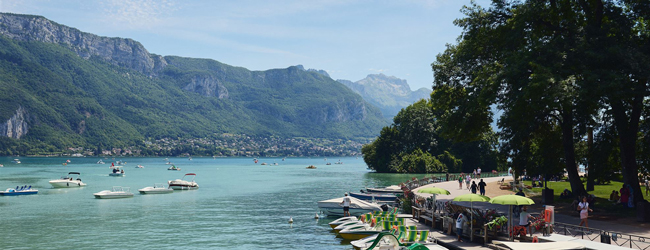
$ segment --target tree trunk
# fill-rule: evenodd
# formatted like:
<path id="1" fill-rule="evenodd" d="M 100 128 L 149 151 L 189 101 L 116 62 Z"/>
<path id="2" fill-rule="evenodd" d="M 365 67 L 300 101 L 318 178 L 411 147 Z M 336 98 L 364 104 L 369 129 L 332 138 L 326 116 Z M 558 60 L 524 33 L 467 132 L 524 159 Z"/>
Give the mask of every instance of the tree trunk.
<path id="1" fill-rule="evenodd" d="M 629 114 L 629 118 L 621 100 L 615 100 L 610 103 L 613 113 L 616 128 L 619 136 L 619 140 L 622 168 L 622 172 L 624 183 L 628 184 L 632 187 L 635 206 L 637 202 L 645 200 L 642 194 L 638 176 L 639 172 L 636 160 L 636 147 L 637 135 L 639 128 L 639 121 L 643 104 L 643 96 L 637 95 L 632 102 L 632 110 Z"/>
<path id="2" fill-rule="evenodd" d="M 560 124 L 562 131 L 562 136 L 563 146 L 565 157 L 565 164 L 568 177 L 571 187 L 573 195 L 577 197 L 585 193 L 584 185 L 582 183 L 578 174 L 576 162 L 575 155 L 573 132 L 573 115 L 571 111 L 566 111 L 562 113 L 562 121 Z"/>
<path id="3" fill-rule="evenodd" d="M 594 191 L 594 181 L 595 183 L 594 173 L 596 172 L 596 168 L 595 170 L 592 158 L 593 142 L 593 128 L 589 126 L 588 133 L 588 156 L 587 167 L 588 167 L 587 186 L 586 190 L 589 191 Z"/>

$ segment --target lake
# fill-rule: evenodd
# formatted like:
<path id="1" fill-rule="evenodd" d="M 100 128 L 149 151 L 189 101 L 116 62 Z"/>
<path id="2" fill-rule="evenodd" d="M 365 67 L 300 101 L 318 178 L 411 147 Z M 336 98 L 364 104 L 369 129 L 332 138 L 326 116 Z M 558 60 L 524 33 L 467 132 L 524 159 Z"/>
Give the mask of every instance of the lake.
<path id="1" fill-rule="evenodd" d="M 15 157 L 0 157 L 0 190 L 30 184 L 39 190 L 38 195 L 18 196 L 0 196 L 0 207 L 2 212 L 0 242 L 2 249 L 171 249 L 182 247 L 190 249 L 353 249 L 349 244 L 336 237 L 327 224 L 334 218 L 313 219 L 318 212 L 317 201 L 340 197 L 347 191 L 357 192 L 365 187 L 386 186 L 405 181 L 416 175 L 370 173 L 361 158 L 291 158 L 260 158 L 256 165 L 251 158 L 208 158 L 194 157 L 191 161 L 186 158 L 168 158 L 183 171 L 169 171 L 164 158 L 101 158 L 107 164 L 95 164 L 100 158 L 19 157 L 21 164 L 10 163 Z M 139 195 L 137 189 L 181 178 L 186 173 L 196 173 L 196 181 L 200 186 L 199 190 L 177 191 L 171 194 Z M 86 187 L 65 189 L 55 189 L 47 182 L 65 175 L 69 172 L 79 172 Z M 113 186 L 130 187 L 135 197 L 124 199 L 97 199 L 91 194 L 109 189 Z M 125 177 L 110 177 L 110 163 L 119 160 L 125 161 Z M 315 165 L 318 169 L 305 169 L 309 165 Z M 292 216 L 293 226 L 287 223 Z M 264 162 L 277 165 L 260 165 Z M 68 166 L 61 165 L 69 159 Z M 340 160 L 344 164 L 333 164 Z M 134 167 L 144 165 L 141 169 Z"/>

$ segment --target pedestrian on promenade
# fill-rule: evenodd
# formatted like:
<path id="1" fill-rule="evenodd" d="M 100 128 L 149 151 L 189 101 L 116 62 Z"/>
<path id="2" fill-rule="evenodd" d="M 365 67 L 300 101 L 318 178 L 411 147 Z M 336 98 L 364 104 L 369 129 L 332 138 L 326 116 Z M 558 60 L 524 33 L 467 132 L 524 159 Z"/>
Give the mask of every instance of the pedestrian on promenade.
<path id="1" fill-rule="evenodd" d="M 456 224 L 457 233 L 459 242 L 462 242 L 461 236 L 462 236 L 463 229 L 463 225 L 467 222 L 467 220 L 463 214 L 464 213 L 460 213 L 457 219 Z"/>
<path id="2" fill-rule="evenodd" d="M 466 188 L 469 190 L 470 188 L 471 176 L 468 174 L 467 178 L 465 180 L 466 184 Z"/>
<path id="3" fill-rule="evenodd" d="M 588 212 L 593 212 L 593 210 L 589 208 L 589 204 L 587 201 L 587 197 L 585 196 L 582 197 L 582 203 L 581 201 L 578 205 L 578 210 L 580 210 L 580 217 L 581 221 L 579 225 L 580 226 L 581 226 L 584 224 L 587 229 L 589 227 L 587 219 L 588 217 Z"/>
<path id="4" fill-rule="evenodd" d="M 628 203 L 628 200 L 630 195 L 629 191 L 626 187 L 624 183 L 619 191 L 620 195 L 620 203 L 625 207 L 627 207 Z"/>
<path id="5" fill-rule="evenodd" d="M 459 189 L 462 189 L 463 177 L 462 172 L 459 176 L 458 183 L 459 181 Z"/>
<path id="6" fill-rule="evenodd" d="M 532 216 L 527 212 L 527 206 L 523 206 L 522 208 L 522 212 L 520 214 L 520 218 L 519 225 L 524 227 L 528 227 L 530 223 L 529 220 L 530 220 Z"/>
<path id="7" fill-rule="evenodd" d="M 479 166 L 477 169 L 477 174 L 480 179 L 481 176 L 481 169 Z"/>
<path id="8" fill-rule="evenodd" d="M 476 178 L 477 174 L 477 170 L 475 168 L 473 171 L 473 176 L 472 174 L 473 178 Z"/>
<path id="9" fill-rule="evenodd" d="M 349 208 L 351 203 L 350 197 L 349 199 L 347 192 L 346 194 L 345 192 L 345 197 L 344 197 L 342 202 L 339 204 L 343 206 L 343 213 L 344 217 L 350 216 Z"/>
<path id="10" fill-rule="evenodd" d="M 485 195 L 485 187 L 488 185 L 482 180 L 484 179 L 480 179 L 480 182 L 478 183 L 480 194 L 481 195 Z"/>
<path id="11" fill-rule="evenodd" d="M 470 188 L 471 189 L 471 193 L 476 194 L 477 189 L 478 187 L 476 183 L 474 182 L 476 181 L 472 181 L 472 184 Z"/>

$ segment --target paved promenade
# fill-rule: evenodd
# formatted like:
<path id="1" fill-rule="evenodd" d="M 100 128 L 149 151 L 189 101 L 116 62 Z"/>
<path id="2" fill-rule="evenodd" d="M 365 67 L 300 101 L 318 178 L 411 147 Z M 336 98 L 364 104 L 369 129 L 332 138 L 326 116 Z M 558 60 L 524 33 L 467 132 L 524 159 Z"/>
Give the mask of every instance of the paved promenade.
<path id="1" fill-rule="evenodd" d="M 625 224 L 615 221 L 601 221 L 590 219 L 589 224 L 590 228 L 604 230 L 612 232 L 635 235 L 650 238 L 650 228 L 646 223 L 644 226 Z M 417 193 L 417 189 L 434 186 L 450 191 L 451 195 L 437 195 L 435 200 L 442 201 L 449 201 L 459 195 L 471 193 L 465 186 L 463 182 L 463 189 L 459 189 L 458 181 L 449 181 L 434 184 L 430 184 L 414 189 L 416 195 L 429 198 L 432 194 L 423 194 Z M 431 234 L 442 241 L 442 245 L 446 245 L 452 248 L 458 247 L 464 249 L 487 249 L 475 243 L 457 242 L 455 236 L 448 236 L 434 229 Z M 483 209 L 495 209 L 499 212 L 507 215 L 509 206 L 499 205 L 481 202 L 474 202 L 472 207 Z M 580 221 L 578 217 L 555 213 L 556 222 L 574 225 L 578 225 Z M 512 181 L 512 177 L 504 176 L 506 177 L 492 177 L 483 179 L 488 185 L 498 185 L 497 182 L 505 178 L 505 182 Z M 538 213 L 542 211 L 542 204 L 536 204 L 529 207 L 529 212 Z M 452 202 L 456 204 L 469 207 L 469 202 Z M 485 194 L 489 197 L 494 197 L 499 195 L 490 194 L 489 191 Z M 520 218 L 513 218 L 513 223 L 518 224 Z M 473 179 L 478 183 L 479 179 Z"/>

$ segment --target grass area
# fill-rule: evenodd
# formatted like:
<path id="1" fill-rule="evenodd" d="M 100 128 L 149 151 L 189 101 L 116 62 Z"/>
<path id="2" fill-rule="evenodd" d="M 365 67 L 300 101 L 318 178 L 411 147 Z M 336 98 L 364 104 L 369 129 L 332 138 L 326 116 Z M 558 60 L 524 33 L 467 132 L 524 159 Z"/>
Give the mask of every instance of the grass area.
<path id="1" fill-rule="evenodd" d="M 596 196 L 595 204 L 591 204 L 590 207 L 594 209 L 595 215 L 599 214 L 604 217 L 613 216 L 613 217 L 618 216 L 631 217 L 636 216 L 636 210 L 634 209 L 625 208 L 608 200 L 612 190 L 618 191 L 624 183 L 613 181 L 609 184 L 599 185 L 594 185 L 594 191 L 587 192 Z M 562 208 L 568 213 L 572 212 L 569 205 L 573 202 L 573 198 L 567 199 L 561 199 L 560 195 L 565 188 L 571 190 L 570 183 L 565 181 L 560 182 L 547 182 L 548 188 L 549 188 L 554 190 L 554 203 Z M 532 188 L 527 195 L 534 197 L 539 197 L 541 200 L 541 193 L 543 188 Z M 531 181 L 524 181 L 525 185 L 533 186 Z M 650 196 L 644 194 L 645 200 L 650 200 Z M 642 191 L 645 192 L 645 187 L 642 187 Z"/>

